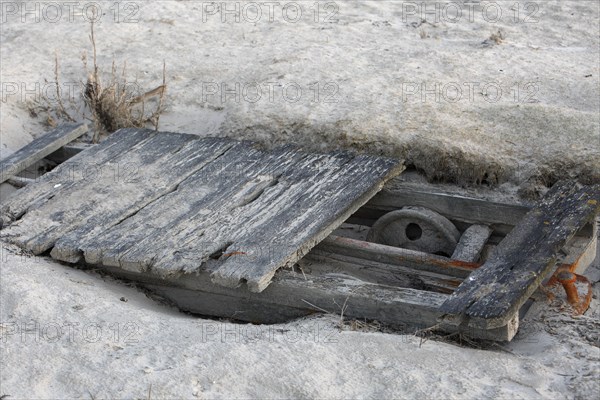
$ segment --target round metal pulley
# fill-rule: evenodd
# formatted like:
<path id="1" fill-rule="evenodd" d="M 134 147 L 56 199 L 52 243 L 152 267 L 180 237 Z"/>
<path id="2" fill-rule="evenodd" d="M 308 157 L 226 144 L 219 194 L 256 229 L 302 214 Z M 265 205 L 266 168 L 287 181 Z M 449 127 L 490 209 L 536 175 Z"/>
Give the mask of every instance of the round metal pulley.
<path id="1" fill-rule="evenodd" d="M 377 243 L 445 256 L 449 257 L 453 252 L 460 238 L 460 233 L 451 221 L 435 211 L 422 207 L 406 207 L 387 213 L 377 220 L 368 233 L 366 241 Z"/>

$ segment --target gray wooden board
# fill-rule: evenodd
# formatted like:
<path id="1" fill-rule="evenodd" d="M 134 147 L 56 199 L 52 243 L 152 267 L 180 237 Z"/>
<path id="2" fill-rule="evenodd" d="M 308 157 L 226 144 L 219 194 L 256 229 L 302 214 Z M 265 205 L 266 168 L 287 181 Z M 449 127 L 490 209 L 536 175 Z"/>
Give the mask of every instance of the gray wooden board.
<path id="1" fill-rule="evenodd" d="M 62 125 L 51 131 L 41 136 L 6 158 L 0 161 L 0 183 L 1 183 L 14 176 L 25 169 L 33 165 L 48 155 L 54 152 L 66 144 L 81 136 L 87 132 L 87 126 L 83 122 L 78 124 L 68 124 Z"/>
<path id="2" fill-rule="evenodd" d="M 332 273 L 341 273 L 352 276 L 366 282 L 398 287 L 404 287 L 438 292 L 447 294 L 453 292 L 463 280 L 451 276 L 419 270 L 407 267 L 348 256 L 342 253 L 322 251 L 315 247 L 308 255 L 298 262 L 301 273 L 307 274 Z"/>
<path id="3" fill-rule="evenodd" d="M 235 286 L 244 279 L 252 291 L 260 291 L 265 288 L 277 268 L 297 261 L 313 247 L 325 238 L 354 212 L 380 190 L 385 180 L 391 177 L 390 170 L 396 173 L 401 172 L 397 164 L 391 161 L 373 158 L 365 155 L 356 156 L 340 153 L 334 158 L 319 159 L 315 170 L 313 162 L 301 168 L 294 168 L 286 178 L 290 184 L 286 191 L 274 202 L 269 201 L 266 206 L 280 205 L 273 209 L 277 213 L 269 218 L 269 213 L 262 214 L 265 220 L 255 219 L 245 221 L 243 233 L 243 237 L 237 237 L 235 244 L 229 250 L 235 252 L 244 252 L 246 248 L 256 247 L 256 237 L 251 233 L 259 232 L 264 241 L 271 240 L 267 247 L 262 247 L 258 253 L 254 253 L 255 268 L 247 269 L 244 257 L 230 257 L 219 270 L 213 273 L 213 281 L 224 285 Z"/>
<path id="4" fill-rule="evenodd" d="M 95 213 L 87 224 L 79 224 L 61 235 L 55 243 L 51 255 L 55 258 L 65 261 L 78 261 L 81 256 L 81 245 L 89 238 L 95 238 L 113 227 L 122 225 L 132 216 L 164 196 L 178 190 L 179 186 L 189 175 L 203 168 L 228 152 L 234 147 L 230 140 L 208 138 L 199 140 L 187 135 L 169 135 L 159 134 L 153 139 L 169 142 L 157 144 L 153 141 L 149 142 L 147 146 L 127 156 L 129 161 L 138 157 L 144 157 L 145 149 L 158 153 L 149 158 L 138 167 L 138 176 L 133 179 L 120 182 L 112 187 L 112 191 L 119 198 L 110 202 L 102 213 Z M 172 210 L 158 210 L 156 215 L 149 215 L 150 219 L 160 218 L 161 212 L 166 213 Z M 121 245 L 118 241 L 110 246 Z M 160 226 L 156 226 L 157 230 L 162 231 Z M 86 215 L 92 213 L 86 209 Z M 151 245 L 156 246 L 156 242 Z"/>
<path id="5" fill-rule="evenodd" d="M 167 135 L 151 134 L 141 141 L 142 147 L 121 148 L 121 154 L 102 165 L 102 170 L 84 179 L 68 184 L 59 186 L 53 196 L 42 203 L 34 201 L 35 208 L 30 210 L 20 219 L 2 232 L 14 242 L 38 254 L 51 249 L 60 238 L 77 229 L 87 229 L 97 232 L 121 221 L 158 197 L 176 188 L 179 181 L 196 169 L 201 167 L 231 146 L 229 141 L 221 139 L 206 139 L 203 144 L 208 154 L 198 154 L 198 149 L 192 144 L 197 143 L 193 135 Z M 113 172 L 123 168 L 130 170 L 124 176 L 115 176 Z M 85 164 L 94 160 L 81 160 Z"/>
<path id="6" fill-rule="evenodd" d="M 252 143 L 223 138 L 200 138 L 191 134 L 157 133 L 145 130 L 121 130 L 99 145 L 81 152 L 48 174 L 39 182 L 28 186 L 2 206 L 0 215 L 6 227 L 0 232 L 1 237 L 39 254 L 49 250 L 54 258 L 75 263 L 83 257 L 88 262 L 165 276 L 197 272 L 210 260 L 215 266 L 211 278 L 219 284 L 235 288 L 246 281 L 250 290 L 259 292 L 265 289 L 276 270 L 298 260 L 378 191 L 387 180 L 401 172 L 402 168 L 400 161 L 343 152 L 324 154 L 305 153 L 286 145 L 271 151 L 262 151 Z M 77 173 L 92 168 L 94 174 Z"/>
<path id="7" fill-rule="evenodd" d="M 201 173 L 193 175 L 178 185 L 178 190 L 167 194 L 138 212 L 135 216 L 124 221 L 117 226 L 106 229 L 102 234 L 89 236 L 83 231 L 75 231 L 55 245 L 55 250 L 63 252 L 71 248 L 83 253 L 87 263 L 122 267 L 126 269 L 145 271 L 152 269 L 155 274 L 166 275 L 180 271 L 189 272 L 196 270 L 201 263 L 194 262 L 194 257 L 207 258 L 225 245 L 227 240 L 209 240 L 210 229 L 222 229 L 222 225 L 234 222 L 232 214 L 237 207 L 243 207 L 272 183 L 277 166 L 270 164 L 251 170 L 261 159 L 262 152 L 245 143 L 238 144 Z M 160 248 L 148 251 L 157 241 L 162 244 Z M 293 152 L 280 149 L 281 154 Z"/>
<path id="8" fill-rule="evenodd" d="M 452 259 L 461 260 L 469 262 L 477 262 L 484 247 L 492 232 L 492 229 L 486 225 L 477 224 L 473 224 L 464 231 L 451 257 Z"/>
<path id="9" fill-rule="evenodd" d="M 368 242 L 340 236 L 331 235 L 316 246 L 316 250 L 346 255 L 352 257 L 411 268 L 418 272 L 425 271 L 457 278 L 467 278 L 480 264 L 471 263 L 458 260 L 452 260 L 446 257 L 430 254 L 408 249 L 394 247 L 381 244 Z"/>
<path id="10" fill-rule="evenodd" d="M 57 194 L 83 182 L 96 179 L 99 174 L 112 174 L 115 180 L 127 179 L 131 174 L 132 168 L 128 168 L 128 163 L 115 164 L 120 170 L 112 171 L 105 167 L 111 160 L 120 155 L 124 148 L 130 147 L 134 148 L 143 144 L 145 139 L 152 135 L 152 130 L 123 129 L 110 136 L 100 145 L 95 146 L 79 154 L 59 165 L 50 172 L 38 178 L 35 185 L 28 185 L 3 203 L 0 209 L 0 216 L 2 223 L 6 224 L 21 218 L 28 209 L 35 209 L 46 202 Z"/>
<path id="11" fill-rule="evenodd" d="M 600 185 L 579 187 L 575 182 L 558 182 L 547 194 L 522 220 L 498 246 L 485 264 L 469 276 L 439 309 L 448 316 L 447 320 L 490 328 L 504 325 L 536 289 L 539 284 L 551 271 L 555 263 L 559 250 L 587 223 L 600 211 Z"/>
<path id="12" fill-rule="evenodd" d="M 132 280 L 140 283 L 176 303 L 181 309 L 204 315 L 223 317 L 256 323 L 278 323 L 287 322 L 291 318 L 300 317 L 316 313 L 328 312 L 339 316 L 343 313 L 345 319 L 376 320 L 382 323 L 413 330 L 435 327 L 442 331 L 459 332 L 469 337 L 499 341 L 507 341 L 513 338 L 519 328 L 517 315 L 505 326 L 488 330 L 475 327 L 459 326 L 439 322 L 439 307 L 449 295 L 407 288 L 401 288 L 367 283 L 349 276 L 339 275 L 304 275 L 285 269 L 278 270 L 268 288 L 260 293 L 241 291 L 212 283 L 209 278 L 210 271 L 201 271 L 196 274 L 187 274 L 160 280 L 154 275 L 129 271 L 116 267 L 106 267 L 106 271 L 118 277 Z"/>
<path id="13" fill-rule="evenodd" d="M 503 203 L 445 193 L 434 189 L 418 188 L 408 185 L 396 185 L 393 189 L 385 188 L 370 200 L 357 217 L 369 217 L 369 211 L 379 211 L 378 217 L 386 212 L 401 208 L 405 206 L 422 206 L 433 210 L 454 221 L 459 221 L 471 224 L 485 224 L 491 226 L 497 234 L 505 235 L 520 221 L 530 208 L 524 205 Z"/>

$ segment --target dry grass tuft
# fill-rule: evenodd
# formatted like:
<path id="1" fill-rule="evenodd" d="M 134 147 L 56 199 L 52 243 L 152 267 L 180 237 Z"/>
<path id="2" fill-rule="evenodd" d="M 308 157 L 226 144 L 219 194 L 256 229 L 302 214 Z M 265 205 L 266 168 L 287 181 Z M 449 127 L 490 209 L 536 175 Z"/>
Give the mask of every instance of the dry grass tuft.
<path id="1" fill-rule="evenodd" d="M 498 31 L 491 34 L 489 38 L 482 42 L 483 47 L 488 47 L 502 44 L 506 37 L 505 33 L 501 30 L 498 30 Z"/>
<path id="2" fill-rule="evenodd" d="M 41 114 L 45 115 L 45 123 L 54 128 L 61 122 L 75 122 L 83 120 L 91 120 L 93 124 L 92 142 L 97 143 L 101 138 L 119 129 L 129 127 L 142 128 L 150 125 L 158 130 L 161 113 L 165 110 L 166 76 L 166 65 L 163 61 L 162 84 L 151 90 L 141 94 L 136 81 L 129 82 L 126 75 L 127 67 L 125 62 L 118 72 L 114 59 L 108 77 L 104 81 L 97 60 L 97 48 L 94 30 L 94 22 L 91 23 L 89 38 L 92 46 L 93 61 L 92 66 L 88 68 L 87 55 L 82 56 L 83 65 L 87 76 L 86 82 L 81 84 L 81 96 L 79 104 L 72 95 L 65 98 L 61 90 L 61 80 L 59 74 L 59 64 L 58 53 L 55 57 L 54 77 L 56 86 L 56 94 L 53 99 L 43 95 L 35 101 L 28 104 L 29 113 L 33 117 L 37 117 Z M 88 110 L 90 115 L 85 115 Z M 147 106 L 152 103 L 152 107 Z"/>
<path id="3" fill-rule="evenodd" d="M 502 43 L 504 41 L 505 37 L 505 35 L 503 31 L 499 30 L 496 32 L 491 34 L 489 38 L 489 40 L 493 42 L 498 45 Z"/>
<path id="4" fill-rule="evenodd" d="M 96 43 L 94 33 L 94 24 L 92 21 L 90 36 L 93 53 L 93 67 L 89 72 L 86 56 L 83 60 L 88 76 L 83 95 L 85 104 L 91 111 L 95 126 L 93 142 L 97 142 L 101 134 L 113 132 L 121 128 L 130 127 L 140 128 L 152 124 L 158 130 L 160 115 L 164 110 L 164 97 L 166 89 L 166 66 L 163 62 L 163 81 L 161 85 L 141 95 L 136 95 L 127 81 L 126 74 L 126 62 L 119 75 L 113 60 L 109 81 L 104 84 L 102 83 L 97 62 L 96 49 Z M 159 98 L 153 111 L 146 112 L 146 101 L 152 98 Z"/>

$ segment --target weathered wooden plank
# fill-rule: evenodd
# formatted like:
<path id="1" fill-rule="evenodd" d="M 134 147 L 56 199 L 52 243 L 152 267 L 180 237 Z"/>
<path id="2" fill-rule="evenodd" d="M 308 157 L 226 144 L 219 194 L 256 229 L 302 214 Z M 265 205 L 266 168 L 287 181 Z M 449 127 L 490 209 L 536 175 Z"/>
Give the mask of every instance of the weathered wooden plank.
<path id="1" fill-rule="evenodd" d="M 438 189 L 428 189 L 416 187 L 408 184 L 402 185 L 397 185 L 391 189 L 386 187 L 370 200 L 361 212 L 357 213 L 357 217 L 366 216 L 369 210 L 377 211 L 381 214 L 407 206 L 419 206 L 428 208 L 441 214 L 450 219 L 470 224 L 485 224 L 492 227 L 496 234 L 505 235 L 518 223 L 529 210 L 529 206 L 521 204 L 512 204 L 486 200 L 442 192 Z"/>
<path id="2" fill-rule="evenodd" d="M 423 271 L 408 267 L 352 257 L 344 254 L 328 252 L 314 248 L 303 258 L 297 263 L 303 274 L 326 274 L 339 273 L 352 276 L 366 282 L 398 287 L 402 287 L 433 291 L 448 294 L 453 292 L 463 280 L 458 278 L 431 272 Z"/>
<path id="3" fill-rule="evenodd" d="M 427 271 L 459 278 L 465 278 L 469 276 L 471 272 L 478 268 L 480 264 L 466 262 L 458 260 L 452 260 L 446 257 L 427 254 L 422 252 L 400 248 L 343 237 L 331 235 L 317 245 L 316 249 L 350 256 L 366 260 L 369 260 L 412 268 L 418 271 Z"/>
<path id="4" fill-rule="evenodd" d="M 488 225 L 474 224 L 464 231 L 451 257 L 452 259 L 470 262 L 477 262 L 482 251 L 487 241 L 491 235 L 492 230 Z"/>
<path id="5" fill-rule="evenodd" d="M 1 183 L 14 176 L 25 169 L 33 165 L 61 147 L 86 133 L 88 128 L 86 124 L 82 123 L 76 124 L 68 124 L 62 125 L 51 131 L 41 136 L 1 161 L 0 162 L 0 183 Z"/>
<path id="6" fill-rule="evenodd" d="M 147 164 L 139 168 L 141 182 L 136 182 L 136 193 L 118 208 L 113 205 L 109 211 L 113 216 L 111 220 L 106 219 L 106 211 L 99 216 L 103 219 L 101 225 L 89 223 L 81 226 L 65 235 L 56 243 L 51 253 L 53 257 L 69 262 L 77 262 L 87 250 L 86 258 L 92 263 L 100 263 L 99 253 L 103 249 L 124 249 L 133 244 L 138 244 L 156 232 L 149 229 L 152 225 L 160 236 L 153 238 L 149 245 L 148 251 L 156 251 L 158 243 L 164 243 L 168 235 L 165 230 L 170 218 L 176 218 L 182 209 L 193 207 L 195 203 L 193 198 L 163 207 L 155 207 L 167 196 L 181 192 L 182 183 L 197 171 L 205 169 L 218 159 L 235 151 L 236 140 L 217 138 L 200 138 L 189 135 L 160 133 L 159 137 L 165 138 L 169 141 L 183 140 L 184 145 L 171 154 L 164 157 L 167 148 L 158 145 L 161 155 L 156 156 L 151 166 Z M 135 217 L 145 225 L 134 235 L 133 229 L 128 242 L 124 236 L 109 236 L 114 229 L 131 229 L 131 220 Z M 200 196 L 204 188 L 196 186 L 196 194 Z M 156 212 L 144 212 L 149 209 Z M 138 149 L 136 153 L 144 151 Z M 121 187 L 118 191 L 125 190 Z"/>
<path id="7" fill-rule="evenodd" d="M 59 246 L 69 240 L 83 252 L 87 262 L 121 267 L 135 271 L 150 271 L 159 275 L 194 271 L 214 253 L 225 245 L 217 240 L 210 240 L 208 231 L 226 225 L 234 210 L 251 202 L 274 182 L 278 168 L 284 168 L 286 164 L 264 163 L 264 153 L 243 142 L 237 143 L 232 149 L 180 183 L 177 190 L 162 197 L 118 225 L 107 229 L 102 234 L 89 236 L 75 231 L 71 238 L 60 242 Z M 273 154 L 286 154 L 286 163 L 293 163 L 295 158 L 302 155 L 292 150 L 283 148 Z M 161 243 L 160 247 L 155 246 L 157 242 Z"/>
<path id="8" fill-rule="evenodd" d="M 61 191 L 54 197 L 43 204 L 28 212 L 15 224 L 2 231 L 2 235 L 11 237 L 11 241 L 38 253 L 48 250 L 60 239 L 74 230 L 98 232 L 120 222 L 157 198 L 175 189 L 180 181 L 231 147 L 231 139 L 199 139 L 194 135 L 171 134 L 150 135 L 140 147 L 126 148 L 121 154 L 102 166 L 112 171 L 117 170 L 126 163 L 132 172 L 128 176 L 117 179 L 111 174 L 101 174 L 90 180 L 81 180 Z M 206 144 L 204 153 L 189 143 L 201 141 Z M 61 250 L 60 246 L 54 252 L 57 257 Z"/>
<path id="9" fill-rule="evenodd" d="M 306 276 L 287 270 L 278 270 L 268 288 L 260 293 L 237 290 L 212 283 L 208 275 L 211 271 L 201 270 L 196 274 L 185 274 L 171 280 L 159 279 L 154 275 L 128 271 L 113 267 L 107 267 L 106 271 L 118 277 L 136 281 L 176 303 L 181 309 L 203 315 L 226 317 L 256 323 L 277 323 L 286 322 L 293 318 L 326 311 L 336 315 L 343 314 L 345 318 L 354 318 L 372 320 L 413 331 L 436 326 L 442 331 L 462 333 L 470 337 L 500 341 L 511 340 L 516 333 L 518 326 L 518 318 L 514 318 L 510 323 L 503 327 L 488 330 L 477 328 L 441 323 L 438 320 L 441 315 L 438 310 L 448 295 L 407 288 L 400 288 L 367 283 L 347 276 L 315 275 Z"/>
<path id="10" fill-rule="evenodd" d="M 247 268 L 247 261 L 240 257 L 229 257 L 222 266 L 212 274 L 212 279 L 219 284 L 236 287 L 241 282 L 246 282 L 250 290 L 260 292 L 269 284 L 270 280 L 278 268 L 296 261 L 322 240 L 381 189 L 385 181 L 400 173 L 403 168 L 397 161 L 366 156 L 352 156 L 341 154 L 335 158 L 348 161 L 331 163 L 332 159 L 326 161 L 325 165 L 314 168 L 295 170 L 288 178 L 292 184 L 280 201 L 286 205 L 277 209 L 270 221 L 253 222 L 249 231 L 258 231 L 266 238 L 282 238 L 273 241 L 268 252 L 262 252 L 256 256 L 251 268 Z M 246 234 L 243 240 L 237 239 L 231 251 L 243 251 L 247 246 L 256 243 L 256 236 Z M 307 174 L 315 180 L 306 179 Z M 267 208 L 270 203 L 264 203 Z"/>
<path id="11" fill-rule="evenodd" d="M 119 194 L 119 201 L 112 201 L 108 207 L 100 207 L 93 211 L 89 210 L 82 210 L 83 215 L 92 215 L 86 224 L 73 225 L 69 232 L 62 235 L 54 246 L 51 255 L 56 258 L 66 261 L 78 261 L 81 256 L 78 243 L 86 239 L 102 233 L 113 226 L 118 225 L 150 204 L 170 193 L 177 190 L 181 182 L 196 171 L 204 167 L 231 150 L 235 142 L 228 139 L 214 138 L 199 139 L 190 135 L 168 134 L 164 133 L 155 137 L 157 142 L 150 142 L 144 147 L 132 154 L 126 153 L 130 160 L 134 160 L 137 156 L 141 160 L 135 169 L 142 171 L 134 181 L 123 181 L 113 187 L 112 191 Z M 162 210 L 163 214 L 169 210 Z M 157 218 L 151 214 L 150 218 Z"/>
<path id="12" fill-rule="evenodd" d="M 18 220 L 2 230 L 2 236 L 38 254 L 52 248 L 51 256 L 64 261 L 77 262 L 83 255 L 86 260 L 136 270 L 148 270 L 159 275 L 193 272 L 212 258 L 217 266 L 211 277 L 222 285 L 237 286 L 246 281 L 251 290 L 260 291 L 264 289 L 277 269 L 297 260 L 379 190 L 386 180 L 402 171 L 400 161 L 349 153 L 309 154 L 287 146 L 271 152 L 260 151 L 251 144 L 228 139 L 206 138 L 182 134 L 144 134 L 133 143 L 122 133 L 122 141 L 105 142 L 78 154 L 63 165 L 71 165 L 76 161 L 85 165 L 100 158 L 103 168 L 118 169 L 121 163 L 128 163 L 134 172 L 130 179 L 116 180 L 101 174 L 91 179 L 44 182 L 25 192 L 23 198 L 7 205 L 2 214 L 8 222 Z M 232 253 L 248 257 L 231 257 Z"/>
<path id="13" fill-rule="evenodd" d="M 3 203 L 0 209 L 0 217 L 4 226 L 20 218 L 29 209 L 35 209 L 61 192 L 66 191 L 82 181 L 88 181 L 96 179 L 99 174 L 111 174 L 116 179 L 126 179 L 134 172 L 129 168 L 126 160 L 115 165 L 121 168 L 114 171 L 105 167 L 107 163 L 121 155 L 124 150 L 129 148 L 134 149 L 138 146 L 143 145 L 144 141 L 156 133 L 150 130 L 130 129 L 121 129 L 110 136 L 100 145 L 95 146 L 90 149 L 75 156 L 46 174 L 38 178 L 35 185 L 28 185 L 19 191 L 19 196 L 13 196 Z"/>
<path id="14" fill-rule="evenodd" d="M 257 273 L 263 281 L 264 289 L 275 270 L 285 263 L 280 260 L 291 255 L 293 262 L 302 256 L 295 248 L 286 246 L 287 242 L 301 244 L 306 240 L 294 234 L 299 230 L 288 230 L 290 225 L 307 220 L 306 210 L 337 195 L 340 199 L 348 193 L 340 184 L 350 182 L 355 190 L 360 190 L 361 185 L 343 177 L 348 167 L 353 167 L 355 172 L 368 170 L 374 178 L 368 185 L 375 186 L 383 184 L 383 180 L 375 177 L 386 172 L 363 159 L 350 154 L 327 155 L 302 153 L 290 147 L 285 147 L 269 153 L 259 152 L 253 149 L 244 150 L 243 146 L 220 160 L 220 167 L 200 171 L 179 185 L 178 191 L 161 198 L 118 226 L 97 237 L 92 237 L 79 244 L 88 262 L 120 267 L 136 271 L 148 271 L 162 276 L 195 271 L 215 253 L 225 253 L 215 262 L 225 265 L 236 256 L 242 271 L 251 272 L 262 267 L 263 260 L 272 260 L 266 273 Z M 271 238 L 267 231 L 271 225 L 276 233 L 273 237 L 282 236 L 282 246 L 261 238 Z M 331 208 L 326 212 L 339 216 L 353 212 L 342 204 L 339 208 Z M 338 186 L 329 188 L 321 184 L 326 178 L 339 177 Z M 310 229 L 321 230 L 322 221 L 314 217 L 308 225 Z M 341 203 L 356 200 L 346 195 Z M 386 161 L 388 166 L 395 166 L 398 162 Z M 164 243 L 159 249 L 154 245 L 157 241 Z M 81 234 L 75 231 L 73 237 L 81 238 Z M 239 286 L 239 278 L 232 286 Z M 373 193 L 365 193 L 365 198 Z"/>
<path id="15" fill-rule="evenodd" d="M 488 261 L 463 282 L 441 307 L 440 311 L 450 316 L 446 319 L 459 323 L 466 317 L 470 325 L 491 328 L 504 325 L 536 289 L 539 284 L 552 270 L 559 250 L 586 224 L 600 211 L 600 185 L 579 187 L 575 182 L 560 182 L 555 185 L 538 205 L 532 209 L 514 229 L 498 246 Z"/>

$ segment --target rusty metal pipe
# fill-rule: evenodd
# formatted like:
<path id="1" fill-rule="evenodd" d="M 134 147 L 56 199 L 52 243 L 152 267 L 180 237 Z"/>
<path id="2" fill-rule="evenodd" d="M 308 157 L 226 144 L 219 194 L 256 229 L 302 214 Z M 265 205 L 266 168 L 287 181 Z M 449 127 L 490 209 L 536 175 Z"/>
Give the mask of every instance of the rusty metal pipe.
<path id="1" fill-rule="evenodd" d="M 562 270 L 564 271 L 559 272 L 556 277 L 563 287 L 566 293 L 568 302 L 572 305 L 576 305 L 579 304 L 579 297 L 577 289 L 575 285 L 577 278 L 575 274 L 567 270 Z"/>

